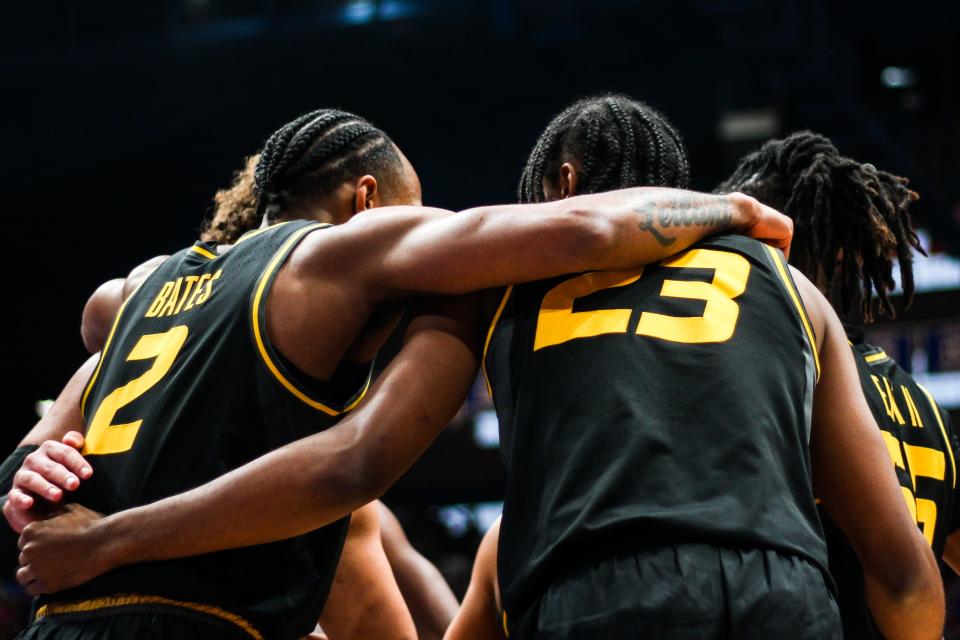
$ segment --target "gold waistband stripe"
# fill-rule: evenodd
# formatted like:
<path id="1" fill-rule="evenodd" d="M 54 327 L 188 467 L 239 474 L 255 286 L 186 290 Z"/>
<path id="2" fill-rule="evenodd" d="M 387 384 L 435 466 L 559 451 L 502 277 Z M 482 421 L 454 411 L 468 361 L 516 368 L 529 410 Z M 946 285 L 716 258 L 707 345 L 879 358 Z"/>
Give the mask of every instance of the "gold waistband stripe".
<path id="1" fill-rule="evenodd" d="M 49 616 L 97 611 L 105 609 L 118 608 L 141 605 L 159 605 L 186 609 L 211 616 L 233 624 L 256 640 L 263 640 L 263 637 L 255 627 L 242 617 L 215 606 L 199 603 L 180 601 L 163 597 L 137 594 L 118 594 L 118 595 L 67 603 L 49 603 L 39 607 L 36 613 L 36 619 Z"/>

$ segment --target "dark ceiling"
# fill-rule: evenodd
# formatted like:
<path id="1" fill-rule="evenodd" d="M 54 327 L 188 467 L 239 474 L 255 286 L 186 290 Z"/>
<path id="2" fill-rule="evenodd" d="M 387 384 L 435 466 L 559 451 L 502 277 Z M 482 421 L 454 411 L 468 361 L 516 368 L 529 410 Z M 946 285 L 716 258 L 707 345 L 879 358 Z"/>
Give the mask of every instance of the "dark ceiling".
<path id="1" fill-rule="evenodd" d="M 711 189 L 756 140 L 722 138 L 719 123 L 732 116 L 761 112 L 772 118 L 778 133 L 808 126 L 833 137 L 842 151 L 908 177 L 922 196 L 914 216 L 944 249 L 960 252 L 960 165 L 952 154 L 960 141 L 960 32 L 957 3 L 891 2 L 839 3 L 822 0 L 762 1 L 704 1 L 391 0 L 338 2 L 311 0 L 183 0 L 150 3 L 103 0 L 97 3 L 39 2 L 4 6 L 0 34 L 0 70 L 4 91 L 2 194 L 8 217 L 8 276 L 6 361 L 14 381 L 5 387 L 14 409 L 9 441 L 29 427 L 34 399 L 54 394 L 83 357 L 77 329 L 83 300 L 101 280 L 121 274 L 150 255 L 168 252 L 191 241 L 214 193 L 274 129 L 299 113 L 320 106 L 338 106 L 359 112 L 388 131 L 417 166 L 429 204 L 453 208 L 511 199 L 526 154 L 548 117 L 579 95 L 610 90 L 623 91 L 652 103 L 672 119 L 689 143 L 697 188 Z"/>

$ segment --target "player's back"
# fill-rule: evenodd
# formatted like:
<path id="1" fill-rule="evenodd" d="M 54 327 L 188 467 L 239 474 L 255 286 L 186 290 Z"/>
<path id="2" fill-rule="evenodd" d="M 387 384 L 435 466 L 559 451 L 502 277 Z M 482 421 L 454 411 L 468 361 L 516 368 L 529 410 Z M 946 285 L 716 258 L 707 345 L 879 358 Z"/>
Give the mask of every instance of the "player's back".
<path id="1" fill-rule="evenodd" d="M 687 542 L 738 548 L 765 548 L 799 556 L 822 569 L 826 563 L 826 551 L 812 493 L 808 447 L 812 400 L 819 363 L 809 323 L 781 253 L 752 240 L 732 235 L 708 240 L 691 250 L 641 271 L 577 275 L 514 287 L 505 298 L 488 339 L 485 363 L 501 425 L 501 454 L 508 474 L 498 565 L 505 610 L 524 610 L 567 566 L 626 551 Z"/>
<path id="2" fill-rule="evenodd" d="M 852 346 L 862 388 L 896 470 L 905 502 L 937 559 L 942 557 L 946 540 L 954 525 L 954 494 L 956 486 L 955 437 L 948 414 L 940 409 L 928 391 L 920 385 L 882 349 L 867 342 L 862 331 L 848 327 L 847 333 Z M 830 570 L 836 581 L 845 638 L 882 638 L 867 609 L 862 568 L 855 552 L 842 532 L 825 511 L 821 509 L 828 545 Z"/>
<path id="3" fill-rule="evenodd" d="M 369 366 L 340 371 L 329 383 L 318 383 L 298 371 L 271 347 L 266 335 L 265 305 L 271 284 L 285 258 L 305 235 L 324 225 L 290 222 L 252 235 L 220 255 L 216 248 L 199 243 L 174 255 L 153 272 L 122 307 L 104 350 L 102 361 L 86 390 L 82 405 L 87 431 L 85 453 L 95 472 L 78 493 L 77 502 L 109 514 L 194 488 L 277 447 L 332 425 L 367 386 Z M 266 637 L 293 638 L 312 630 L 326 596 L 346 531 L 345 520 L 308 535 L 281 542 L 180 560 L 121 568 L 70 592 L 55 595 L 52 601 L 99 601 L 117 594 L 137 594 L 148 603 L 157 598 L 217 608 L 217 615 L 231 621 L 237 616 Z"/>

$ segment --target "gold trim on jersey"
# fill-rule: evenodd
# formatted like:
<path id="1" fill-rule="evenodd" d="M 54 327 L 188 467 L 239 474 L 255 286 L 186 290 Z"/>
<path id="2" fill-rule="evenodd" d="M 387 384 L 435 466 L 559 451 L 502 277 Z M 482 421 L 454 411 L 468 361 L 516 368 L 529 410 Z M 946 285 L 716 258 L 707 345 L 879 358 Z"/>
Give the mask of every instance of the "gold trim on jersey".
<path id="1" fill-rule="evenodd" d="M 216 259 L 218 256 L 204 248 L 196 245 L 195 245 L 190 248 L 191 251 L 209 259 Z"/>
<path id="2" fill-rule="evenodd" d="M 137 594 L 118 594 L 118 595 L 67 603 L 48 603 L 38 608 L 34 619 L 38 619 L 48 616 L 96 611 L 104 609 L 141 605 L 158 605 L 182 608 L 212 616 L 233 624 L 256 640 L 263 640 L 263 637 L 257 629 L 244 618 L 216 606 L 199 603 L 179 601 L 163 597 Z"/>
<path id="3" fill-rule="evenodd" d="M 508 626 L 507 612 L 504 609 L 502 612 L 502 626 L 505 638 L 509 638 L 510 636 Z"/>
<path id="4" fill-rule="evenodd" d="M 252 304 L 252 315 L 254 339 L 261 357 L 272 375 L 294 396 L 309 406 L 332 416 L 337 416 L 353 409 L 362 400 L 370 386 L 372 374 L 372 370 L 368 375 L 363 387 L 350 404 L 343 408 L 338 410 L 310 397 L 289 380 L 281 371 L 270 355 L 261 332 L 259 314 L 262 297 L 272 276 L 296 243 L 300 241 L 306 234 L 315 230 L 333 225 L 317 223 L 304 227 L 293 234 L 277 251 L 261 275 Z"/>
<path id="5" fill-rule="evenodd" d="M 88 382 L 81 399 L 80 411 L 81 415 L 81 419 L 85 421 L 85 409 L 88 397 L 98 377 L 98 375 L 106 357 L 116 330 L 128 302 L 132 299 L 133 295 L 132 293 L 121 305 L 118 310 L 112 326 L 103 347 L 100 352 L 100 358 L 96 367 Z"/>
<path id="6" fill-rule="evenodd" d="M 952 477 L 952 487 L 956 489 L 956 466 L 952 443 L 948 435 L 940 413 L 940 409 L 927 389 L 917 382 L 917 387 L 922 391 L 927 398 L 929 403 L 938 423 L 944 441 L 944 445 L 951 463 Z"/>
<path id="7" fill-rule="evenodd" d="M 492 399 L 493 395 L 492 388 L 486 366 L 486 359 L 490 343 L 496 326 L 499 320 L 513 290 L 513 285 L 507 286 L 507 288 L 494 315 L 486 336 L 481 361 L 481 367 L 488 392 Z"/>
<path id="8" fill-rule="evenodd" d="M 882 350 L 877 353 L 871 354 L 863 357 L 866 362 L 871 364 L 877 362 L 887 359 L 890 357 Z"/>
<path id="9" fill-rule="evenodd" d="M 258 229 L 249 231 L 245 233 L 234 243 L 235 245 L 259 235 L 264 232 L 271 229 L 275 229 L 287 224 L 292 221 L 287 221 L 279 223 L 270 226 L 258 228 Z"/>
<path id="10" fill-rule="evenodd" d="M 786 288 L 788 293 L 798 312 L 812 350 L 816 372 L 816 378 L 819 382 L 821 367 L 815 335 L 813 331 L 803 304 L 797 292 L 789 275 L 781 253 L 776 249 L 768 245 L 764 245 L 765 249 L 769 252 L 775 263 L 779 274 Z"/>

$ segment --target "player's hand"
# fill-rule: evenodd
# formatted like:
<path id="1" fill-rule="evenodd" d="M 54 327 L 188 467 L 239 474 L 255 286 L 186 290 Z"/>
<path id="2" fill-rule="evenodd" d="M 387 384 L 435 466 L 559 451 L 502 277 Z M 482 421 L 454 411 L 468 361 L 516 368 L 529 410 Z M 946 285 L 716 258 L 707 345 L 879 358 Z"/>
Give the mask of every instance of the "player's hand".
<path id="1" fill-rule="evenodd" d="M 84 583 L 106 572 L 110 567 L 99 559 L 104 546 L 97 535 L 97 525 L 103 519 L 103 515 L 76 504 L 68 504 L 48 519 L 31 523 L 24 529 L 19 541 L 20 551 L 19 561 L 20 565 L 16 575 L 18 581 L 31 596 L 61 591 Z"/>
<path id="2" fill-rule="evenodd" d="M 74 491 L 79 487 L 81 479 L 86 480 L 93 474 L 92 467 L 79 452 L 84 443 L 84 436 L 75 430 L 66 434 L 60 442 L 52 440 L 45 441 L 38 449 L 27 456 L 20 470 L 15 474 L 12 488 L 3 509 L 4 515 L 11 527 L 18 533 L 22 533 L 24 527 L 31 522 L 46 516 L 49 511 L 47 503 L 57 503 L 61 501 L 65 491 Z"/>
<path id="3" fill-rule="evenodd" d="M 744 217 L 745 223 L 739 230 L 740 233 L 756 239 L 781 250 L 788 257 L 794 229 L 793 221 L 788 217 L 777 211 L 744 194 L 732 193 L 727 196 L 733 198 L 745 213 Z"/>

